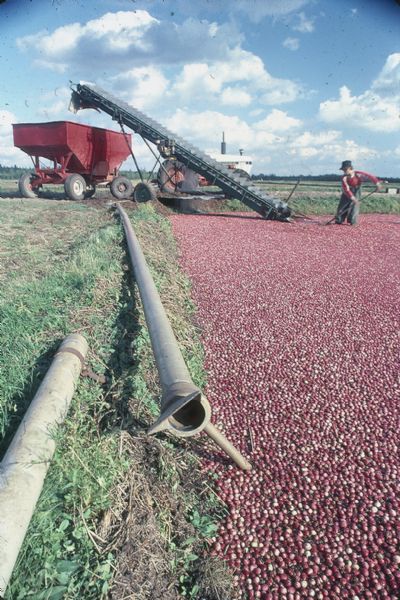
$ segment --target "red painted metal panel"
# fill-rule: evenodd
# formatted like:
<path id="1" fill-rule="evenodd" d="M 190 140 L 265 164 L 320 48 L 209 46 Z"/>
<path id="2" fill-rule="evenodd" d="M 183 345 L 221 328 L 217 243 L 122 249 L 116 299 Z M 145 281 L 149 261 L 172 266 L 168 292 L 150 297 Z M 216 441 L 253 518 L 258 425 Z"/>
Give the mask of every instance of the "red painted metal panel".
<path id="1" fill-rule="evenodd" d="M 13 125 L 14 145 L 30 155 L 41 157 L 51 160 L 55 160 L 60 165 L 70 156 L 66 169 L 66 173 L 77 173 L 102 179 L 114 174 L 121 164 L 130 155 L 131 136 L 110 130 L 90 126 L 66 121 L 57 121 L 44 123 L 22 123 Z"/>

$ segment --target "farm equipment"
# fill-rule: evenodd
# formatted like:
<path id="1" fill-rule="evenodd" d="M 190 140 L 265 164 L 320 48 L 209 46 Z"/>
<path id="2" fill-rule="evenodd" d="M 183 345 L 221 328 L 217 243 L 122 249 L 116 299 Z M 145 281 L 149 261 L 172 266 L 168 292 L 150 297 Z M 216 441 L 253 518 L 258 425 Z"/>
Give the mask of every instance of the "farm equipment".
<path id="1" fill-rule="evenodd" d="M 97 184 L 107 182 L 113 195 L 118 199 L 123 199 L 132 195 L 133 187 L 129 179 L 118 175 L 122 162 L 131 154 L 131 135 L 67 121 L 57 121 L 44 123 L 22 123 L 13 125 L 14 145 L 31 156 L 36 172 L 23 174 L 19 181 L 19 190 L 22 196 L 30 198 L 35 197 L 44 184 L 63 184 L 67 197 L 73 200 L 81 200 L 92 196 L 95 192 Z M 44 158 L 54 163 L 52 167 L 43 167 L 39 158 Z"/>
<path id="2" fill-rule="evenodd" d="M 247 174 L 236 173 L 230 169 L 173 133 L 143 113 L 98 87 L 91 84 L 77 84 L 72 92 L 71 108 L 76 112 L 81 109 L 88 108 L 100 109 L 108 114 L 121 125 L 122 132 L 125 125 L 140 135 L 154 155 L 159 166 L 157 181 L 161 190 L 180 192 L 190 191 L 200 176 L 211 185 L 218 186 L 228 196 L 239 200 L 266 218 L 284 221 L 290 220 L 291 210 L 286 203 L 262 190 L 251 182 Z M 140 201 L 151 200 L 154 196 L 154 190 L 148 182 L 141 181 L 135 188 L 133 194 L 134 199 Z M 157 146 L 160 157 L 153 151 L 148 142 Z M 160 155 L 165 161 L 161 162 Z"/>

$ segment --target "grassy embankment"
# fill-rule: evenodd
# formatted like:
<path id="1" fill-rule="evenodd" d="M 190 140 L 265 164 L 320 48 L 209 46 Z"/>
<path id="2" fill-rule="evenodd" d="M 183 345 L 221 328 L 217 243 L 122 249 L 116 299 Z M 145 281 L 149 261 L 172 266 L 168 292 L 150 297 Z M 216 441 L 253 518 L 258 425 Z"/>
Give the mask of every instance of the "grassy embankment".
<path id="1" fill-rule="evenodd" d="M 0 200 L 0 333 L 2 341 L 0 356 L 0 458 L 4 453 L 61 340 L 70 332 L 79 331 L 89 340 L 89 362 L 96 371 L 108 375 L 109 383 L 104 389 L 90 379 L 80 379 L 67 420 L 57 435 L 57 449 L 6 595 L 6 600 L 35 600 L 123 598 L 134 591 L 136 600 L 155 598 L 214 598 L 231 584 L 222 565 L 202 559 L 207 537 L 214 535 L 216 516 L 222 507 L 214 500 L 205 475 L 200 475 L 197 456 L 188 450 L 196 443 L 181 442 L 164 435 L 161 439 L 145 437 L 145 429 L 158 415 L 159 388 L 149 340 L 136 287 L 128 270 L 121 226 L 110 213 L 74 203 L 39 200 Z M 197 331 L 191 321 L 190 285 L 178 270 L 175 246 L 168 220 L 156 213 L 152 206 L 143 206 L 131 214 L 195 382 L 203 387 L 202 351 Z"/>

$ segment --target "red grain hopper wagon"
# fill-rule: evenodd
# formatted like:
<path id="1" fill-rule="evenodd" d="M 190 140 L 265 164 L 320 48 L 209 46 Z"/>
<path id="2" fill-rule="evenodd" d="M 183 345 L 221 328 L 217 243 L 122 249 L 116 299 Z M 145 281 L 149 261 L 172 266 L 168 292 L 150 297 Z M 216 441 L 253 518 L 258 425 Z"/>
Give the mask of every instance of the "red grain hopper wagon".
<path id="1" fill-rule="evenodd" d="M 44 123 L 27 123 L 13 124 L 14 145 L 31 156 L 36 172 L 23 174 L 19 181 L 19 189 L 22 197 L 36 197 L 44 184 L 64 184 L 65 193 L 71 200 L 80 200 L 94 195 L 97 184 L 107 182 L 113 195 L 120 200 L 131 196 L 133 189 L 130 180 L 118 175 L 121 164 L 131 154 L 131 135 L 91 126 L 67 121 L 56 121 Z M 47 159 L 53 163 L 53 167 L 43 167 L 40 158 Z"/>

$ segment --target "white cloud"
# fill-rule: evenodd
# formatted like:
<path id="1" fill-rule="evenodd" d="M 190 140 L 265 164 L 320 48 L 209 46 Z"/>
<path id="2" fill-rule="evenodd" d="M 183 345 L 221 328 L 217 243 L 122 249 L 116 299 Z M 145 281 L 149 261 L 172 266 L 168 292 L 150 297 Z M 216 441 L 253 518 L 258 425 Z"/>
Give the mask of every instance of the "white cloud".
<path id="1" fill-rule="evenodd" d="M 120 96 L 138 108 L 155 107 L 161 100 L 185 107 L 204 105 L 211 109 L 221 106 L 258 108 L 266 105 L 277 105 L 292 102 L 302 95 L 302 88 L 297 82 L 276 77 L 269 73 L 260 57 L 241 48 L 242 37 L 231 24 L 219 24 L 205 20 L 186 19 L 180 26 L 170 21 L 167 26 L 143 10 L 108 13 L 85 24 L 76 23 L 58 28 L 51 33 L 43 32 L 18 39 L 18 47 L 31 52 L 34 66 L 69 73 L 69 77 L 74 78 L 75 74 L 81 79 L 99 80 L 106 89 L 114 88 Z"/>
<path id="2" fill-rule="evenodd" d="M 305 170 L 316 173 L 323 171 L 328 172 L 336 172 L 344 155 L 359 163 L 364 163 L 377 157 L 377 152 L 373 148 L 364 146 L 351 139 L 346 139 L 339 130 L 328 130 L 320 132 L 303 131 L 299 133 L 298 129 L 303 123 L 282 111 L 274 110 L 264 119 L 252 125 L 237 117 L 228 116 L 218 111 L 209 111 L 197 112 L 178 109 L 168 120 L 168 128 L 208 152 L 218 152 L 221 133 L 224 130 L 228 146 L 228 153 L 237 153 L 239 148 L 245 148 L 245 153 L 254 156 L 254 172 L 260 172 L 264 169 L 273 167 L 274 172 L 289 173 L 298 173 Z"/>
<path id="3" fill-rule="evenodd" d="M 320 146 L 330 144 L 337 141 L 341 136 L 341 132 L 333 130 L 330 130 L 318 133 L 305 132 L 296 138 L 296 142 L 299 147 Z"/>
<path id="4" fill-rule="evenodd" d="M 262 59 L 258 56 L 248 51 L 243 50 L 240 46 L 236 46 L 227 55 L 223 61 L 213 61 L 213 75 L 223 83 L 238 81 L 254 81 L 260 78 L 262 83 L 268 75 L 265 69 Z"/>
<path id="5" fill-rule="evenodd" d="M 0 110 L 0 136 L 5 137 L 10 136 L 12 132 L 12 123 L 15 123 L 17 120 L 15 114 L 7 110 Z"/>
<path id="6" fill-rule="evenodd" d="M 338 100 L 328 100 L 320 104 L 319 116 L 322 120 L 328 123 L 345 123 L 353 127 L 359 127 L 378 132 L 384 132 L 388 133 L 400 130 L 400 109 L 399 98 L 383 97 L 371 90 L 369 90 L 358 96 L 352 96 L 350 89 L 346 86 L 340 87 L 340 95 Z"/>
<path id="7" fill-rule="evenodd" d="M 266 70 L 262 60 L 257 56 L 236 46 L 223 61 L 192 63 L 184 65 L 182 71 L 176 75 L 170 91 L 170 100 L 175 99 L 184 105 L 203 98 L 207 98 L 207 104 L 221 102 L 225 105 L 248 106 L 252 101 L 264 104 L 279 104 L 291 102 L 298 98 L 302 93 L 301 86 L 291 80 L 275 78 Z"/>
<path id="8" fill-rule="evenodd" d="M 175 113 L 168 119 L 168 128 L 173 131 L 181 135 L 189 141 L 199 144 L 200 148 L 209 147 L 215 139 L 215 145 L 210 147 L 215 150 L 218 146 L 222 131 L 226 132 L 228 142 L 230 147 L 248 147 L 251 143 L 253 134 L 252 129 L 247 123 L 236 116 L 229 116 L 217 111 L 211 111 L 193 112 L 181 109 L 177 109 Z"/>
<path id="9" fill-rule="evenodd" d="M 328 100 L 320 104 L 319 116 L 324 121 L 330 123 L 346 123 L 372 131 L 386 133 L 393 133 L 400 130 L 400 53 L 394 53 L 388 56 L 382 69 L 378 76 L 373 82 L 370 89 L 357 96 L 353 96 L 351 90 L 345 85 L 339 89 L 339 99 Z"/>
<path id="10" fill-rule="evenodd" d="M 239 44 L 242 38 L 233 25 L 228 23 L 221 25 L 203 20 L 189 18 L 179 25 L 172 22 L 162 23 L 145 10 L 109 12 L 84 24 L 76 23 L 56 28 L 53 32 L 41 31 L 36 34 L 16 39 L 18 48 L 29 52 L 40 61 L 40 66 L 62 71 L 68 69 L 74 73 L 79 69 L 79 78 L 93 77 L 93 73 L 100 72 L 102 76 L 107 73 L 115 73 L 116 65 L 120 69 L 159 64 L 179 64 L 201 60 L 217 60 L 226 58 L 231 48 Z"/>
<path id="11" fill-rule="evenodd" d="M 185 65 L 180 73 L 175 77 L 176 81 L 172 88 L 171 92 L 177 95 L 183 103 L 190 101 L 191 98 L 202 98 L 201 94 L 209 94 L 214 95 L 220 92 L 223 82 L 221 79 L 214 74 L 215 69 L 211 66 L 205 63 L 193 63 Z"/>
<path id="12" fill-rule="evenodd" d="M 302 12 L 297 15 L 298 19 L 298 23 L 292 26 L 292 30 L 298 31 L 302 33 L 310 33 L 314 31 L 314 20 L 310 18 L 307 18 L 303 12 Z"/>
<path id="13" fill-rule="evenodd" d="M 121 11 L 113 13 L 108 13 L 97 19 L 89 21 L 82 29 L 83 35 L 87 34 L 97 38 L 102 37 L 109 42 L 110 47 L 117 50 L 124 49 L 132 45 L 145 50 L 149 50 L 149 45 L 146 39 L 146 34 L 153 26 L 159 24 L 158 20 L 154 18 L 145 10 L 138 10 L 134 11 Z"/>
<path id="14" fill-rule="evenodd" d="M 385 93 L 399 98 L 400 94 L 400 52 L 398 53 L 394 53 L 388 56 L 384 66 L 377 78 L 372 85 L 372 89 L 380 93 Z"/>
<path id="15" fill-rule="evenodd" d="M 119 50 L 134 46 L 143 48 L 143 38 L 150 27 L 159 22 L 146 11 L 140 10 L 136 11 L 119 11 L 115 13 L 107 13 L 97 19 L 91 20 L 84 25 L 75 23 L 59 27 L 49 34 L 45 30 L 33 35 L 17 38 L 17 46 L 22 50 L 37 49 L 48 58 L 64 58 L 70 56 L 72 52 L 78 49 L 80 44 L 91 45 L 97 40 L 103 40 L 104 46 L 111 50 Z"/>
<path id="16" fill-rule="evenodd" d="M 344 155 L 354 161 L 374 159 L 377 155 L 377 151 L 370 147 L 363 146 L 350 139 L 344 139 L 342 132 L 334 130 L 330 130 L 318 133 L 305 132 L 291 141 L 288 145 L 289 151 L 292 156 L 297 156 L 304 158 L 318 157 L 320 161 L 331 161 L 334 163 L 342 160 Z M 334 166 L 331 170 L 335 171 L 337 170 Z"/>
<path id="17" fill-rule="evenodd" d="M 145 66 L 132 69 L 112 78 L 112 81 L 116 83 L 119 89 L 124 89 L 128 102 L 135 107 L 141 109 L 153 106 L 158 103 L 165 94 L 168 87 L 168 81 L 159 69 L 149 66 Z"/>
<path id="18" fill-rule="evenodd" d="M 251 104 L 252 98 L 250 94 L 244 90 L 237 87 L 226 87 L 223 91 L 221 95 L 221 101 L 223 105 L 238 106 L 242 107 L 247 106 Z"/>
<path id="19" fill-rule="evenodd" d="M 254 98 L 266 104 L 292 103 L 302 92 L 300 85 L 290 80 L 275 77 L 267 71 L 260 57 L 241 48 L 242 37 L 232 25 L 188 19 L 179 25 L 172 23 L 165 24 L 154 18 L 145 10 L 108 13 L 85 24 L 75 23 L 58 28 L 51 33 L 43 32 L 17 39 L 18 48 L 31 52 L 35 66 L 63 73 L 68 70 L 72 78 L 79 71 L 79 79 L 94 78 L 100 74 L 104 82 L 110 75 L 114 82 L 115 64 L 121 72 L 128 71 L 124 91 L 127 90 L 129 77 L 139 88 L 138 92 L 129 94 L 135 99 L 137 106 L 142 106 L 145 95 L 151 91 L 144 80 L 150 78 L 141 69 L 154 69 L 150 79 L 154 81 L 156 94 L 160 88 L 164 92 L 167 86 L 165 75 L 159 71 L 155 74 L 158 65 L 183 65 L 182 70 L 170 87 L 170 97 L 178 96 L 184 103 L 210 94 L 210 100 L 220 101 L 225 105 L 248 106 Z M 300 0 L 286 3 L 285 12 L 299 4 Z M 147 95 L 148 101 L 152 103 L 151 95 Z"/>
<path id="20" fill-rule="evenodd" d="M 286 132 L 292 129 L 300 127 L 302 125 L 302 121 L 298 119 L 291 117 L 285 112 L 277 109 L 273 109 L 269 115 L 265 118 L 254 125 L 255 129 L 259 130 L 263 130 L 271 132 Z"/>
<path id="21" fill-rule="evenodd" d="M 300 85 L 290 80 L 273 77 L 266 69 L 264 64 L 260 57 L 239 47 L 235 47 L 224 62 L 215 63 L 213 67 L 212 72 L 216 79 L 221 81 L 221 83 L 230 83 L 239 81 L 246 82 L 247 91 L 253 94 L 258 94 L 263 103 L 272 104 L 277 104 L 291 102 L 298 98 L 301 94 L 302 90 Z"/>
<path id="22" fill-rule="evenodd" d="M 301 89 L 299 85 L 288 80 L 272 79 L 271 77 L 269 84 L 265 85 L 265 90 L 259 99 L 267 105 L 274 105 L 288 103 L 292 102 L 299 98 L 301 94 Z"/>
<path id="23" fill-rule="evenodd" d="M 14 146 L 12 124 L 19 122 L 15 114 L 7 110 L 0 110 L 0 164 L 7 166 L 11 166 L 15 164 L 33 166 L 28 156 L 19 149 Z"/>
<path id="24" fill-rule="evenodd" d="M 282 46 L 290 50 L 295 51 L 299 49 L 300 45 L 299 39 L 297 38 L 288 37 L 283 41 Z"/>

